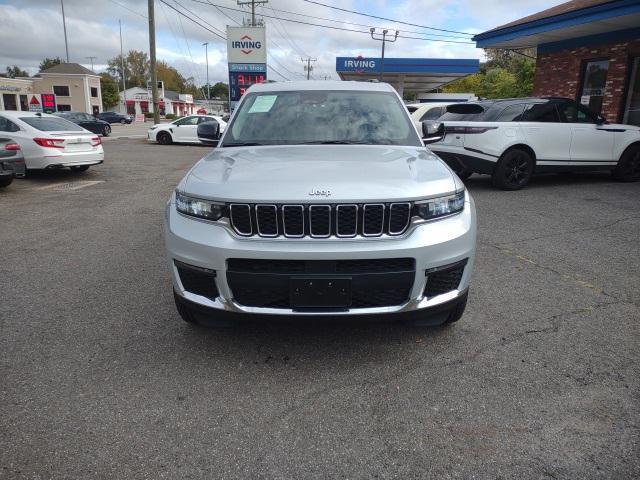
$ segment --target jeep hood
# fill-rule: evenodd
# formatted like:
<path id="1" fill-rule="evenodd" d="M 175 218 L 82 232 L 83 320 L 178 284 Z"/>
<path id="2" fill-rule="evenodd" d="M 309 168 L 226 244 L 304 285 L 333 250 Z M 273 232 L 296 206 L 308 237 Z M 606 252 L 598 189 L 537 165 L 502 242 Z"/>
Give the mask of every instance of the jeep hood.
<path id="1" fill-rule="evenodd" d="M 216 149 L 196 164 L 178 186 L 179 190 L 194 196 L 224 201 L 282 203 L 287 202 L 308 203 L 393 201 L 412 200 L 451 193 L 464 187 L 460 181 L 438 157 L 423 147 L 364 145 L 292 145 L 287 146 L 232 147 Z"/>

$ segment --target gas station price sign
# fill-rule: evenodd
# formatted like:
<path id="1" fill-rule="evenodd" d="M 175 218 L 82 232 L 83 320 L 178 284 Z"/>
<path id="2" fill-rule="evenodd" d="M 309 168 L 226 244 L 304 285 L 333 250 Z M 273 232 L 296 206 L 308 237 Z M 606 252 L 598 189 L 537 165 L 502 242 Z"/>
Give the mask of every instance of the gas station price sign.
<path id="1" fill-rule="evenodd" d="M 230 109 L 233 110 L 240 99 L 245 93 L 249 87 L 255 84 L 265 83 L 267 79 L 266 64 L 237 64 L 229 64 L 229 91 Z"/>

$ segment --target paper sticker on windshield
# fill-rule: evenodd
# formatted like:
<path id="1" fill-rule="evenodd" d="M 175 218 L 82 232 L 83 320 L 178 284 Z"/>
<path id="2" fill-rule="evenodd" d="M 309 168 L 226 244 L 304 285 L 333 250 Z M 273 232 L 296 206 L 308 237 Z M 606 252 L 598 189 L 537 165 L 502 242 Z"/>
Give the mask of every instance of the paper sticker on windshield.
<path id="1" fill-rule="evenodd" d="M 270 111 L 277 98 L 277 95 L 263 95 L 257 97 L 250 109 L 248 113 L 265 113 Z"/>

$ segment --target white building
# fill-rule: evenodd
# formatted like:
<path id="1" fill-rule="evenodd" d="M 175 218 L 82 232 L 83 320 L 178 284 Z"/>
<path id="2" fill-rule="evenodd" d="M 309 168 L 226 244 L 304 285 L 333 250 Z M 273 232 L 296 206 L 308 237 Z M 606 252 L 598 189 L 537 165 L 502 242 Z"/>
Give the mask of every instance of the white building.
<path id="1" fill-rule="evenodd" d="M 159 111 L 160 115 L 172 114 L 177 116 L 181 116 L 193 114 L 197 109 L 191 94 L 183 94 L 162 88 L 158 88 L 159 104 Z M 120 100 L 118 108 L 121 114 L 127 113 L 133 115 L 149 113 L 153 113 L 153 105 L 151 91 L 145 88 L 137 87 L 132 87 L 123 92 L 120 92 Z"/>

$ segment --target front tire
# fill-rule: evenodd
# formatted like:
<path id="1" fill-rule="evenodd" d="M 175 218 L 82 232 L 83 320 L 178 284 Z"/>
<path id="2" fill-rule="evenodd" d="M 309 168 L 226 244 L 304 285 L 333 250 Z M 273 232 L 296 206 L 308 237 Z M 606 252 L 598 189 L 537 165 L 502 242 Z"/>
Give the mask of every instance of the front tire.
<path id="1" fill-rule="evenodd" d="M 111 132 L 111 128 L 109 125 L 105 125 L 103 129 L 102 134 L 104 137 L 108 137 L 109 136 Z"/>
<path id="2" fill-rule="evenodd" d="M 172 137 L 171 136 L 168 132 L 162 131 L 156 135 L 156 140 L 159 144 L 164 145 L 169 145 L 173 143 Z"/>
<path id="3" fill-rule="evenodd" d="M 518 148 L 514 148 L 506 152 L 499 161 L 492 176 L 492 182 L 495 187 L 504 190 L 519 190 L 528 184 L 533 174 L 534 164 L 532 156 L 527 152 Z"/>
<path id="4" fill-rule="evenodd" d="M 614 180 L 622 182 L 635 182 L 640 180 L 640 145 L 636 144 L 627 148 L 620 158 L 616 167 L 612 171 L 612 176 Z"/>

